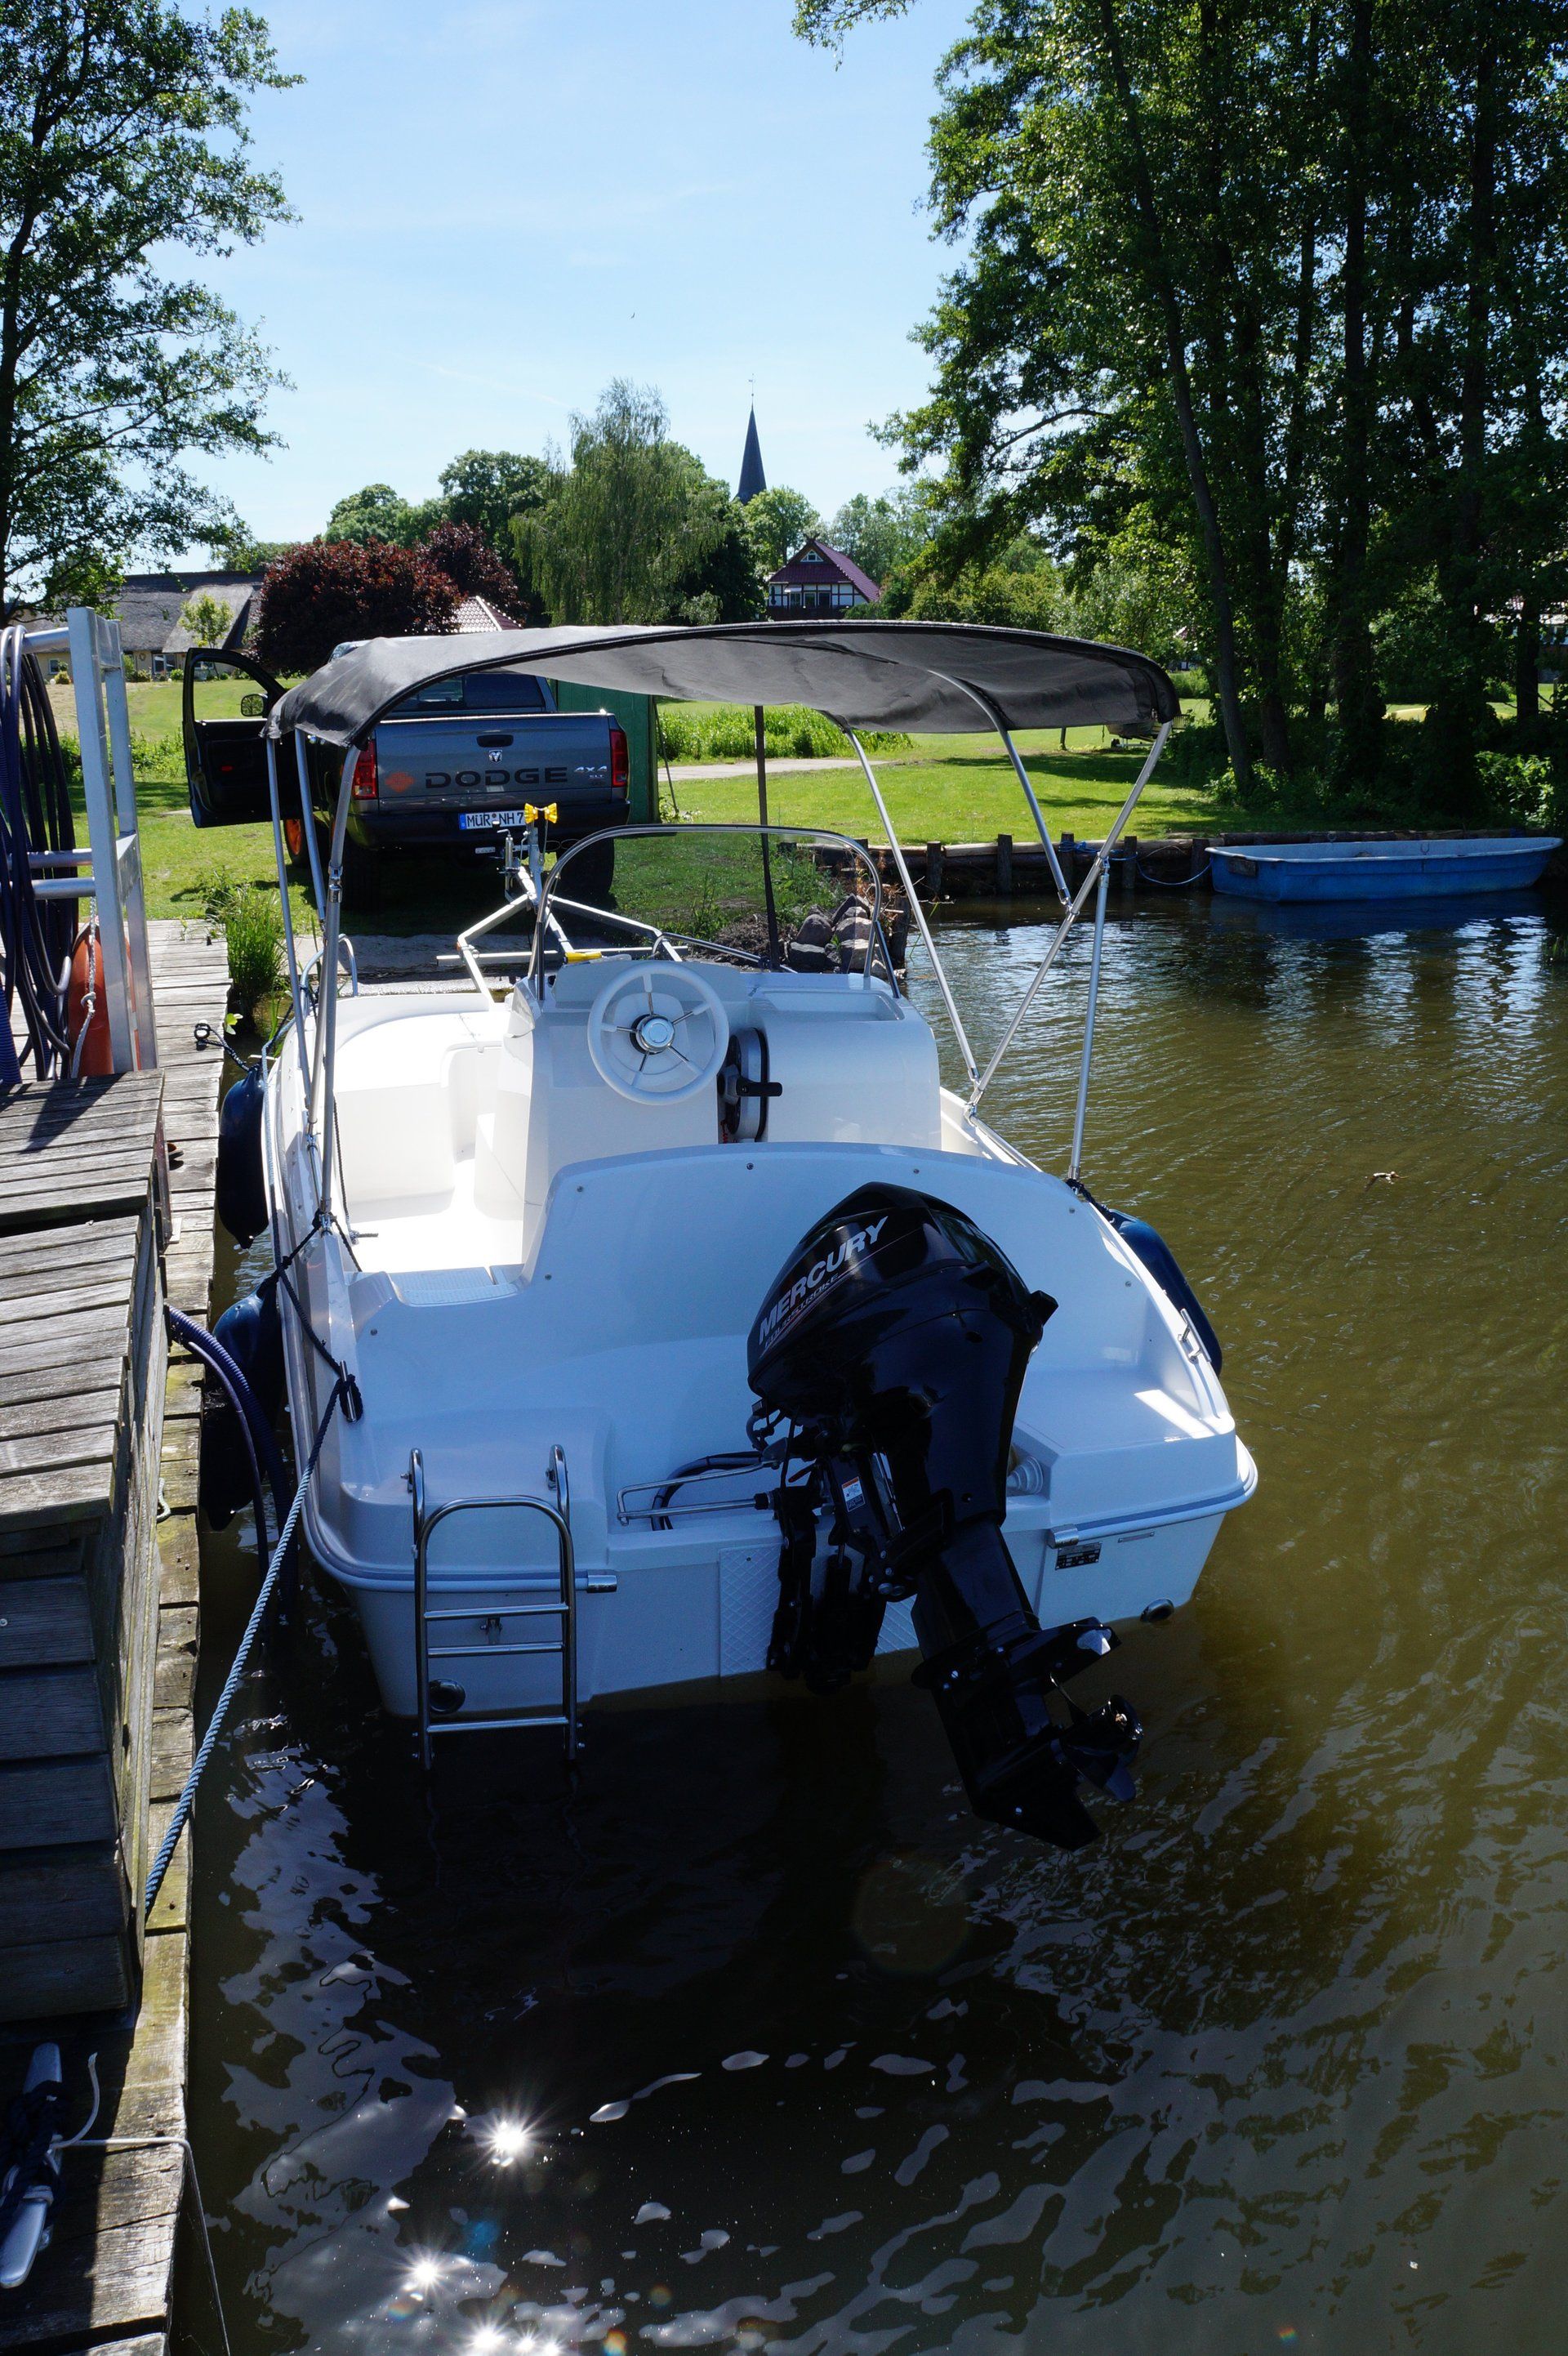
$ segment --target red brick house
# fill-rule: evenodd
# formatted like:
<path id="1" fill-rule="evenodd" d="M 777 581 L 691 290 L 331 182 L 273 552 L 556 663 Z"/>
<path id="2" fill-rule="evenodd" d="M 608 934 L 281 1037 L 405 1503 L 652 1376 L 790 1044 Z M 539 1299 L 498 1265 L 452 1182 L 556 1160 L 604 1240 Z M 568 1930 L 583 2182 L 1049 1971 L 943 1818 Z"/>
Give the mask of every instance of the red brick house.
<path id="1" fill-rule="evenodd" d="M 815 536 L 766 580 L 768 618 L 825 617 L 880 600 L 881 588 L 848 556 Z"/>

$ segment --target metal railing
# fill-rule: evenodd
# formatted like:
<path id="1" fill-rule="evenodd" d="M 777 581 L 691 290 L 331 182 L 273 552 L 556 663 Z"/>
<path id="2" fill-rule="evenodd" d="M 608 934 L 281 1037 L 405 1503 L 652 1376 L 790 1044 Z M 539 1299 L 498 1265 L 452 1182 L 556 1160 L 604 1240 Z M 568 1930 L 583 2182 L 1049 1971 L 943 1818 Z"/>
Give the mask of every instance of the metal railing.
<path id="1" fill-rule="evenodd" d="M 95 905 L 112 1066 L 116 1073 L 155 1067 L 157 1054 L 126 684 L 119 624 L 85 608 L 70 608 L 63 625 L 26 630 L 25 649 L 33 656 L 63 655 L 69 659 L 77 723 L 89 841 L 87 850 L 30 853 L 35 894 L 41 899 L 91 898 Z"/>
<path id="2" fill-rule="evenodd" d="M 559 1503 L 529 1496 L 459 1498 L 429 1506 L 421 1450 L 411 1451 L 408 1478 L 412 1498 L 414 1534 L 414 1625 L 418 1740 L 421 1769 L 430 1770 L 435 1735 L 560 1726 L 567 1763 L 574 1763 L 581 1749 L 578 1661 L 578 1580 L 570 1523 L 570 1492 L 564 1451 L 554 1446 L 548 1475 Z M 462 1513 L 521 1511 L 540 1516 L 552 1526 L 557 1538 L 559 1590 L 555 1597 L 521 1603 L 432 1605 L 429 1553 L 432 1536 L 443 1523 Z M 560 1709 L 529 1705 L 485 1715 L 461 1716 L 461 1699 L 450 1715 L 432 1711 L 432 1662 L 559 1656 L 562 1667 Z M 459 1622 L 502 1622 L 542 1618 L 557 1620 L 560 1633 L 552 1642 L 432 1644 L 431 1631 Z M 583 1579 L 582 1593 L 614 1592 L 617 1582 L 612 1574 Z M 460 1570 L 448 1574 L 454 1583 L 463 1577 Z"/>

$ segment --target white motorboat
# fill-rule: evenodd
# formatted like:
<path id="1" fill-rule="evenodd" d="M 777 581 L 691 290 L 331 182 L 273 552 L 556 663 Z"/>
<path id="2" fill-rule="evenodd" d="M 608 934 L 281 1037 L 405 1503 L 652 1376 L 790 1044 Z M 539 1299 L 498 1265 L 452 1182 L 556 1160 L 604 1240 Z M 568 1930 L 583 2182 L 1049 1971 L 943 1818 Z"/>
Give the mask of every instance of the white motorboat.
<path id="1" fill-rule="evenodd" d="M 288 943 L 295 1015 L 265 1070 L 264 1164 L 296 1454 L 320 1438 L 304 1510 L 310 1549 L 357 1607 L 387 1708 L 416 1721 L 421 1743 L 477 1727 L 558 1724 L 575 1756 L 581 1710 L 623 1697 L 655 1705 L 772 1669 L 827 1691 L 885 1654 L 916 1654 L 977 1810 L 1071 1847 L 1094 1834 L 1079 1780 L 1125 1797 L 1140 1729 L 1129 1704 L 1075 1707 L 1066 1679 L 1115 1645 L 1117 1622 L 1164 1619 L 1189 1599 L 1223 1518 L 1256 1483 L 1227 1407 L 1208 1323 L 1153 1231 L 1101 1210 L 1079 1178 L 1108 856 L 1162 747 L 1177 702 L 1164 672 L 1136 654 L 1008 630 L 864 623 L 553 630 L 365 643 L 287 694 L 269 722 L 274 830 L 283 858 L 277 741 L 290 732 L 345 752 L 336 830 L 317 873 L 325 947 L 312 972 Z M 603 905 L 573 892 L 574 852 L 546 869 L 531 810 L 521 852 L 507 827 L 507 899 L 459 939 L 460 986 L 358 990 L 339 935 L 340 864 L 356 750 L 386 708 L 432 680 L 501 664 L 610 689 L 818 705 L 851 733 L 963 1061 L 965 1090 L 942 1086 L 934 1032 L 906 992 L 888 946 L 879 866 L 854 840 L 765 824 L 617 830 L 613 888 Z M 984 1067 L 972 1051 L 858 732 L 874 727 L 973 728 L 976 707 L 997 727 L 1049 850 L 1013 729 L 1103 719 L 1153 734 L 1151 754 L 1087 880 L 1072 894 L 1051 854 L 1063 914 L 1046 957 Z M 1096 922 L 1072 1157 L 1065 1178 L 1035 1168 L 980 1118 L 985 1090 L 1089 894 Z M 837 946 L 811 948 L 805 910 L 837 911 Z"/>

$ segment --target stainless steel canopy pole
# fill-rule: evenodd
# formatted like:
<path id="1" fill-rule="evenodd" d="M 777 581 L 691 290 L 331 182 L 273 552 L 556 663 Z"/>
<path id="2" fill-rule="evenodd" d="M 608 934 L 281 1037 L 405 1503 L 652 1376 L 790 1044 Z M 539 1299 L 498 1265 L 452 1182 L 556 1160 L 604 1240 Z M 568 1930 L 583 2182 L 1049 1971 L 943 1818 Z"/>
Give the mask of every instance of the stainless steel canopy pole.
<path id="1" fill-rule="evenodd" d="M 1100 973 L 1109 876 L 1109 860 L 1100 865 L 1096 902 L 1093 946 L 1078 1090 L 1069 1169 L 1069 1181 L 1077 1180 L 1080 1172 Z"/>
<path id="2" fill-rule="evenodd" d="M 974 1081 L 966 1109 L 973 1118 L 984 1095 L 1030 1008 L 1091 890 L 1096 887 L 1111 854 L 1160 757 L 1170 731 L 1171 722 L 1160 724 L 1148 755 L 1083 882 L 1065 913 L 984 1072 Z"/>
<path id="3" fill-rule="evenodd" d="M 304 1056 L 304 1047 L 301 983 L 292 916 L 276 758 L 276 739 L 266 739 L 266 752 L 270 808 L 282 909 L 286 963 L 293 1013 Z M 307 1087 L 307 1117 L 310 1109 Z"/>
<path id="4" fill-rule="evenodd" d="M 318 916 L 325 931 L 325 894 L 312 806 L 306 745 L 303 734 L 295 731 L 296 758 L 300 789 L 302 823 L 307 851 L 307 856 Z"/>
<path id="5" fill-rule="evenodd" d="M 1041 843 L 1045 851 L 1061 905 L 1064 910 L 1070 905 L 1071 894 L 1055 846 L 1051 842 L 1045 819 L 1025 765 L 1016 746 L 1010 728 L 999 706 L 988 695 L 961 680 L 990 719 L 1003 743 L 1034 821 Z"/>
<path id="6" fill-rule="evenodd" d="M 967 1077 L 973 1085 L 976 1079 L 976 1063 L 924 914 L 917 895 L 883 797 L 859 737 L 853 729 L 839 722 L 856 752 L 880 819 L 908 903 L 929 957 L 949 1019 L 963 1056 Z"/>
<path id="7" fill-rule="evenodd" d="M 765 738 L 765 706 L 753 706 L 755 755 L 762 855 L 770 961 L 776 968 L 783 962 L 768 837 L 769 818 L 767 790 Z"/>
<path id="8" fill-rule="evenodd" d="M 351 748 L 344 762 L 336 810 L 327 866 L 323 966 L 324 994 L 318 1001 L 317 1021 L 321 1040 L 316 1061 L 324 1077 L 321 1139 L 321 1209 L 328 1219 L 332 1215 L 333 1148 L 336 1136 L 335 1085 L 338 962 L 343 861 L 348 804 L 358 748 Z"/>

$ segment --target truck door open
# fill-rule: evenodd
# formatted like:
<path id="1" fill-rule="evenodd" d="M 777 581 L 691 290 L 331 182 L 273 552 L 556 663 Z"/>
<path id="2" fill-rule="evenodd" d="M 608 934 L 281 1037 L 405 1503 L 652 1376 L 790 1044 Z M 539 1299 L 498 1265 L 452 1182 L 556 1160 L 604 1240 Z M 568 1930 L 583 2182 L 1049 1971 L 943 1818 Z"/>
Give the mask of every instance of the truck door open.
<path id="1" fill-rule="evenodd" d="M 270 814 L 263 732 L 266 713 L 282 691 L 280 683 L 260 666 L 242 655 L 194 647 L 186 652 L 183 676 L 182 732 L 191 816 L 199 827 L 266 821 Z M 293 747 L 288 748 L 285 793 L 293 783 Z"/>

